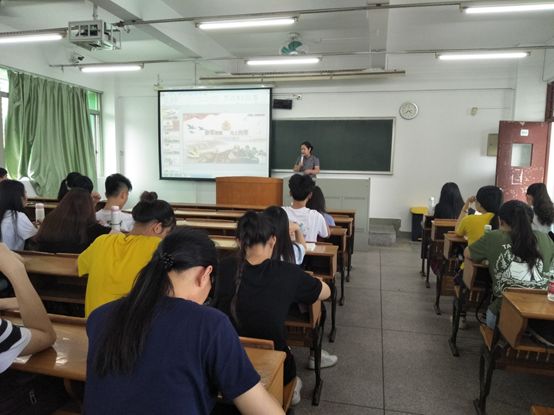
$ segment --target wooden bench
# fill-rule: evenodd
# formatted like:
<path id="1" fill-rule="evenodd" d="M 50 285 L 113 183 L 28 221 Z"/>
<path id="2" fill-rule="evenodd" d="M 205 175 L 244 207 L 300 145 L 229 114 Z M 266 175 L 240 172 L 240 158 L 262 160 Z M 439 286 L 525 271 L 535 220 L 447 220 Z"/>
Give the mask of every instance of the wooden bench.
<path id="1" fill-rule="evenodd" d="M 492 330 L 485 325 L 481 325 L 481 332 L 484 342 L 481 351 L 479 371 L 480 389 L 479 398 L 474 401 L 474 407 L 478 415 L 486 415 L 486 401 L 491 389 L 492 377 L 494 369 L 502 369 L 550 376 L 554 376 L 554 349 L 546 347 L 523 336 L 530 319 L 554 321 L 554 303 L 547 301 L 545 290 L 508 289 L 503 294 L 503 300 L 496 328 Z"/>
<path id="2" fill-rule="evenodd" d="M 422 226 L 422 234 L 420 254 L 421 262 L 421 269 L 420 273 L 423 278 L 426 275 L 425 270 L 426 261 L 428 257 L 428 253 L 429 247 L 431 240 L 431 223 L 434 218 L 432 215 L 424 215 Z M 427 273 L 429 273 L 429 269 L 430 265 L 427 260 Z"/>
<path id="3" fill-rule="evenodd" d="M 478 320 L 478 314 L 480 309 L 487 309 L 490 299 L 491 279 L 487 265 L 477 263 L 466 257 L 464 263 L 463 278 L 459 286 L 455 286 L 455 299 L 453 303 L 452 322 L 451 336 L 448 342 L 453 356 L 458 357 L 459 353 L 457 346 L 457 337 L 461 315 L 462 311 L 467 311 L 474 310 Z"/>
<path id="4" fill-rule="evenodd" d="M 454 230 L 456 224 L 456 220 L 444 219 L 432 219 L 431 232 L 430 236 L 431 240 L 429 244 L 427 259 L 427 270 L 425 284 L 426 288 L 430 288 L 429 278 L 431 265 L 431 261 L 436 261 L 440 264 L 438 268 L 442 268 L 442 263 L 444 262 L 443 251 L 444 235 L 448 232 Z"/>

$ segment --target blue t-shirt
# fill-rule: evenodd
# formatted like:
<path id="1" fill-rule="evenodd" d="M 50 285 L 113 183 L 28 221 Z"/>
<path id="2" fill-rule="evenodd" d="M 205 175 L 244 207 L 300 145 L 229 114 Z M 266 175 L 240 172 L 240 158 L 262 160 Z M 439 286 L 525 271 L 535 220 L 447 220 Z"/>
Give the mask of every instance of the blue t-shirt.
<path id="1" fill-rule="evenodd" d="M 109 303 L 95 310 L 89 317 L 87 323 L 87 332 L 89 340 L 89 352 L 87 360 L 87 377 L 85 393 L 84 414 L 209 414 L 213 408 L 218 391 L 228 400 L 236 398 L 256 385 L 260 379 L 243 349 L 237 334 L 227 317 L 217 310 L 182 299 L 167 297 L 158 309 L 139 359 L 130 375 L 110 375 L 98 378 L 92 367 L 93 359 L 112 311 L 119 301 Z"/>

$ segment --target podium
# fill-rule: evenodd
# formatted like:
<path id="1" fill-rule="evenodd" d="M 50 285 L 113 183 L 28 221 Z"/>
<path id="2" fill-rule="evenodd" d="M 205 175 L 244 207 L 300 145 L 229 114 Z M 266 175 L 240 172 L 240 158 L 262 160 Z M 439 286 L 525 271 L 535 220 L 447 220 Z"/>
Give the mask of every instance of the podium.
<path id="1" fill-rule="evenodd" d="M 269 206 L 274 205 L 283 206 L 283 179 L 279 178 L 251 177 L 243 176 L 235 176 L 231 177 L 216 177 L 216 204 L 224 204 L 242 206 Z"/>

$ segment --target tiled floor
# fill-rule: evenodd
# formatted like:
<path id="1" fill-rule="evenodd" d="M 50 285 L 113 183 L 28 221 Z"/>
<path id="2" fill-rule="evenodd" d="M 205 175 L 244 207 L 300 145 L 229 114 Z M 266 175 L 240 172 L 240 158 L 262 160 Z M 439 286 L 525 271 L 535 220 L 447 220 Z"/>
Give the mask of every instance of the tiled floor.
<path id="1" fill-rule="evenodd" d="M 303 381 L 302 401 L 294 410 L 294 414 L 387 415 L 419 414 L 432 415 L 473 415 L 472 400 L 478 396 L 478 354 L 481 343 L 477 322 L 468 317 L 470 328 L 460 332 L 458 344 L 461 356 L 457 358 L 451 356 L 447 341 L 450 331 L 451 298 L 445 298 L 441 301 L 443 314 L 438 316 L 433 312 L 434 284 L 427 290 L 420 275 L 419 244 L 402 239 L 392 248 L 371 248 L 369 252 L 356 252 L 353 257 L 353 269 L 351 273 L 351 282 L 347 284 L 345 306 L 337 308 L 337 337 L 335 343 L 324 342 L 324 349 L 339 356 L 338 365 L 322 371 L 323 387 L 320 405 L 316 407 L 311 406 L 311 394 L 314 383 L 314 373 L 306 369 L 309 351 L 299 348 L 294 350 L 299 374 Z M 531 404 L 540 404 L 554 407 L 554 378 L 518 374 L 499 370 L 494 372 L 491 394 L 488 401 L 488 415 L 528 415 Z"/>

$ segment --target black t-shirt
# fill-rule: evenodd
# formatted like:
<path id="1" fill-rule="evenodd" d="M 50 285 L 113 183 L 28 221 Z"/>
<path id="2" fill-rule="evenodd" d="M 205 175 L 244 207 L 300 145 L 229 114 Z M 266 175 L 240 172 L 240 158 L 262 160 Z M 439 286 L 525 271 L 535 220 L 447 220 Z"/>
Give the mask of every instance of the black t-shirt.
<path id="1" fill-rule="evenodd" d="M 285 385 L 296 375 L 293 357 L 286 343 L 285 323 L 291 304 L 296 303 L 313 304 L 318 298 L 322 288 L 321 282 L 306 273 L 296 265 L 281 261 L 268 259 L 258 265 L 244 264 L 236 306 L 237 321 L 233 321 L 240 336 L 274 340 L 275 349 L 287 352 L 287 359 L 285 363 Z M 215 296 L 212 305 L 231 316 L 230 308 L 236 285 L 237 258 L 229 257 L 221 261 L 220 270 L 216 283 Z"/>
<path id="2" fill-rule="evenodd" d="M 88 247 L 99 235 L 108 234 L 111 230 L 111 228 L 103 226 L 97 223 L 94 223 L 87 228 L 87 241 L 84 243 L 78 243 L 80 242 L 73 239 L 71 239 L 68 234 L 68 239 L 63 241 L 50 241 L 47 239 L 47 235 L 42 235 L 41 239 L 36 241 L 38 250 L 43 252 L 60 253 L 81 253 L 88 248 Z"/>

